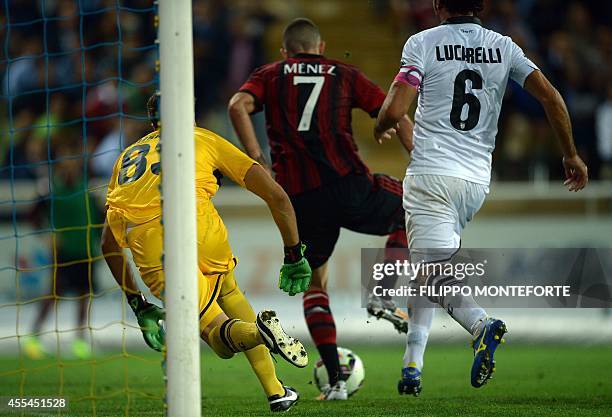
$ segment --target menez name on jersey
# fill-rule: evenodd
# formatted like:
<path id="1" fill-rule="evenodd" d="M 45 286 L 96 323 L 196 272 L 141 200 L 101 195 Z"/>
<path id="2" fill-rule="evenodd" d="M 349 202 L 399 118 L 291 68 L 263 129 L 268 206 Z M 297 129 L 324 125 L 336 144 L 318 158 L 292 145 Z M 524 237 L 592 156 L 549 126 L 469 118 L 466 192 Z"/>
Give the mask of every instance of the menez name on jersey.
<path id="1" fill-rule="evenodd" d="M 313 64 L 301 62 L 301 63 L 294 62 L 293 64 L 284 64 L 284 74 L 322 74 L 335 75 L 336 65 L 326 64 L 321 64 L 317 63 Z"/>
<path id="2" fill-rule="evenodd" d="M 457 44 L 455 45 L 450 45 L 436 46 L 436 57 L 438 62 L 450 61 L 454 60 L 459 61 L 464 61 L 473 64 L 498 64 L 502 63 L 502 56 L 500 48 L 488 48 L 480 47 L 472 48 Z"/>

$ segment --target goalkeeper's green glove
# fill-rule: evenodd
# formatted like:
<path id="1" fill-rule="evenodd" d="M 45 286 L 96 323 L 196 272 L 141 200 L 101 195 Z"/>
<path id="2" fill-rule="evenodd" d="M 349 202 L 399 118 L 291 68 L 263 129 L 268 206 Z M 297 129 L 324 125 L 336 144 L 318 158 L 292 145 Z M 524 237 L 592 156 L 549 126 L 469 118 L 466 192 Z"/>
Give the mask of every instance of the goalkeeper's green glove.
<path id="1" fill-rule="evenodd" d="M 292 247 L 285 247 L 285 254 L 284 263 L 280 271 L 279 283 L 278 285 L 280 289 L 288 293 L 292 296 L 305 291 L 309 288 L 312 276 L 311 268 L 308 262 L 304 256 L 306 246 L 300 242 L 296 245 Z"/>
<path id="2" fill-rule="evenodd" d="M 159 322 L 165 320 L 165 312 L 162 308 L 148 302 L 142 293 L 136 294 L 127 294 L 128 303 L 132 309 L 136 317 L 146 343 L 149 347 L 157 351 L 163 351 L 165 344 L 165 331 Z"/>

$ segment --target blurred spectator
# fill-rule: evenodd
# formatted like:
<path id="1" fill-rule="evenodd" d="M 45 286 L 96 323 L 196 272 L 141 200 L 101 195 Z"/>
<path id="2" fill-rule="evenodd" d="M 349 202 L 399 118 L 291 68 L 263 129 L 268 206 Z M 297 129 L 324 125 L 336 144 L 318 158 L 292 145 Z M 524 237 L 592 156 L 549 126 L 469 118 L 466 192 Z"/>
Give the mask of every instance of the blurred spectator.
<path id="1" fill-rule="evenodd" d="M 229 56 L 229 70 L 225 93 L 227 98 L 237 90 L 246 80 L 253 69 L 266 63 L 266 54 L 264 44 L 264 37 L 266 28 L 277 19 L 273 10 L 268 9 L 262 0 L 242 0 L 234 2 L 230 19 L 229 31 L 231 35 L 231 48 Z"/>
<path id="2" fill-rule="evenodd" d="M 113 168 L 117 158 L 120 154 L 124 147 L 128 145 L 125 141 L 125 137 L 130 137 L 124 130 L 122 119 L 113 119 L 114 125 L 112 129 L 100 142 L 94 150 L 91 161 L 91 168 L 94 176 L 109 180 L 112 175 Z"/>
<path id="3" fill-rule="evenodd" d="M 150 131 L 146 122 L 116 118 L 114 121 L 114 127 L 100 142 L 94 151 L 91 160 L 91 167 L 93 175 L 105 180 L 109 180 L 112 175 L 115 162 L 123 149 L 138 140 Z"/>
<path id="4" fill-rule="evenodd" d="M 103 138 L 112 128 L 113 124 L 113 118 L 116 118 L 121 110 L 118 94 L 117 81 L 106 81 L 97 85 L 89 90 L 87 95 L 85 107 L 86 109 L 84 117 L 86 118 L 87 126 L 87 133 L 93 135 L 97 142 Z"/>
<path id="5" fill-rule="evenodd" d="M 96 202 L 87 190 L 87 179 L 84 175 L 83 156 L 86 152 L 76 137 L 66 137 L 58 140 L 54 146 L 54 162 L 48 188 L 49 192 L 48 196 L 42 196 L 32 213 L 32 219 L 36 229 L 41 229 L 44 223 L 49 225 L 52 235 L 50 252 L 53 263 L 53 272 L 50 278 L 49 293 L 40 303 L 40 308 L 32 328 L 32 335 L 24 339 L 24 351 L 31 358 L 36 359 L 44 356 L 44 349 L 38 338 L 43 324 L 51 312 L 51 308 L 59 301 L 59 297 L 72 293 L 78 297 L 76 337 L 72 345 L 73 355 L 83 360 L 91 356 L 90 344 L 84 340 L 88 305 L 95 291 L 93 268 L 93 260 L 99 252 L 100 226 L 102 219 L 101 210 L 97 207 Z"/>
<path id="6" fill-rule="evenodd" d="M 39 65 L 42 60 L 37 56 L 41 54 L 41 48 L 37 38 L 33 37 L 26 37 L 22 39 L 17 36 L 13 36 L 14 40 L 20 45 L 18 55 L 11 60 L 6 67 L 2 87 L 3 94 L 9 96 L 17 96 L 36 89 L 42 85 L 40 77 L 40 67 Z"/>
<path id="7" fill-rule="evenodd" d="M 599 106 L 596 115 L 596 122 L 598 146 L 599 155 L 602 161 L 601 175 L 602 179 L 612 180 L 612 83 L 609 83 L 607 90 L 607 100 Z"/>
<path id="8" fill-rule="evenodd" d="M 485 18 L 487 22 L 487 26 L 493 30 L 512 37 L 514 41 L 525 49 L 534 51 L 537 43 L 531 29 L 528 25 L 525 19 L 521 19 L 521 14 L 518 2 L 511 0 L 499 0 L 491 3 Z"/>
<path id="9" fill-rule="evenodd" d="M 196 117 L 197 121 L 206 116 L 206 112 L 219 106 L 223 101 L 223 93 L 224 80 L 228 71 L 228 51 L 231 45 L 228 28 L 228 9 L 223 1 L 217 0 L 201 1 L 195 0 L 194 5 L 194 53 L 195 75 Z"/>
<path id="10" fill-rule="evenodd" d="M 32 132 L 30 137 L 31 141 L 44 144 L 44 148 L 47 147 L 46 142 L 50 140 L 51 136 L 56 135 L 61 128 L 61 123 L 66 122 L 66 111 L 69 107 L 66 96 L 62 94 L 55 94 L 50 95 L 48 108 L 35 120 Z"/>
<path id="11" fill-rule="evenodd" d="M 395 19 L 393 21 L 393 30 L 400 38 L 405 40 L 409 35 L 435 26 L 439 23 L 433 11 L 432 1 L 426 0 L 389 0 L 389 7 Z"/>

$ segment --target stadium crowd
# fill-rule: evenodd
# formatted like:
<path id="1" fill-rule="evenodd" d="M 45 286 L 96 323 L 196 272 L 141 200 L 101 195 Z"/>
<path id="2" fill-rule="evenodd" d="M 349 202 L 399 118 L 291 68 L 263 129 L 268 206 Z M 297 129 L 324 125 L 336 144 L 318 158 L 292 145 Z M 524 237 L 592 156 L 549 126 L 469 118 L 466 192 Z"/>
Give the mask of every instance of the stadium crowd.
<path id="1" fill-rule="evenodd" d="M 50 0 L 42 3 L 36 0 L 4 0 L 0 18 L 0 63 L 1 85 L 0 178 L 36 178 L 48 172 L 48 161 L 53 160 L 57 149 L 67 142 L 82 141 L 81 153 L 89 155 L 91 172 L 95 176 L 108 178 L 120 148 L 139 138 L 147 128 L 144 104 L 157 85 L 156 67 L 157 53 L 153 6 L 151 0 L 122 0 L 118 9 L 116 0 Z M 267 27 L 278 16 L 262 1 L 195 0 L 194 5 L 194 44 L 196 103 L 197 118 L 201 119 L 225 104 L 230 95 L 244 80 L 252 69 L 265 61 L 263 36 Z"/>
<path id="2" fill-rule="evenodd" d="M 90 155 L 91 175 L 108 178 L 120 147 L 138 139 L 147 128 L 144 109 L 145 98 L 153 92 L 157 83 L 155 70 L 157 54 L 152 0 L 122 0 L 118 10 L 116 0 L 4 0 L 0 18 L 0 90 L 0 178 L 36 178 L 45 174 L 58 146 L 67 141 L 82 141 L 82 152 Z M 553 0 L 490 0 L 483 16 L 485 26 L 512 36 L 550 77 L 566 99 L 573 118 L 576 141 L 595 178 L 612 178 L 612 36 L 610 3 L 593 0 L 574 1 L 562 4 Z M 228 98 L 244 81 L 251 70 L 277 55 L 266 48 L 265 35 L 271 25 L 288 17 L 295 11 L 287 2 L 259 0 L 194 0 L 194 27 L 196 110 L 197 120 L 226 119 L 225 108 Z M 549 150 L 554 144 L 542 108 L 517 86 L 510 84 L 500 126 L 499 145 L 494 169 L 496 178 L 504 180 L 545 179 L 560 176 L 557 154 Z M 437 25 L 430 0 L 378 0 L 373 2 L 373 18 L 382 18 L 401 44 L 410 34 Z M 221 124 L 221 133 L 227 134 L 230 128 L 226 120 Z"/>

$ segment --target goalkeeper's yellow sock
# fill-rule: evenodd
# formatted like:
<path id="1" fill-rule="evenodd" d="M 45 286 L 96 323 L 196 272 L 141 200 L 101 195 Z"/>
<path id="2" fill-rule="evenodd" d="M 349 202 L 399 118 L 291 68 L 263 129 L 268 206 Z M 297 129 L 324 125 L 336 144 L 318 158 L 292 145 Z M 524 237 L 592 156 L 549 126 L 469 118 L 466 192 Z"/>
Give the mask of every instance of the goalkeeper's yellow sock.
<path id="1" fill-rule="evenodd" d="M 268 397 L 275 395 L 284 395 L 285 391 L 282 385 L 276 376 L 274 364 L 268 350 L 265 346 L 261 345 L 244 352 L 252 368 L 259 380 L 265 392 Z M 248 301 L 236 283 L 232 272 L 224 279 L 224 286 L 218 299 L 218 303 L 224 311 L 229 317 L 253 323 L 256 319 L 256 315 Z"/>
<path id="2" fill-rule="evenodd" d="M 208 337 L 211 347 L 225 359 L 228 355 L 228 351 L 232 353 L 244 352 L 264 343 L 255 323 L 248 323 L 238 319 L 229 319 L 220 325 L 213 328 Z"/>
<path id="3" fill-rule="evenodd" d="M 248 301 L 236 283 L 233 272 L 229 272 L 225 277 L 217 302 L 228 317 L 254 323 L 256 320 L 256 315 Z"/>
<path id="4" fill-rule="evenodd" d="M 275 372 L 275 368 L 268 348 L 263 345 L 261 345 L 244 352 L 252 368 L 260 382 L 268 398 L 274 395 L 279 395 L 283 396 L 285 394 L 285 390 L 281 383 L 278 379 Z"/>
<path id="5" fill-rule="evenodd" d="M 234 352 L 221 340 L 220 335 L 220 326 L 215 326 L 210 332 L 207 337 L 207 341 L 209 345 L 218 356 L 223 359 L 229 359 L 234 356 Z"/>

